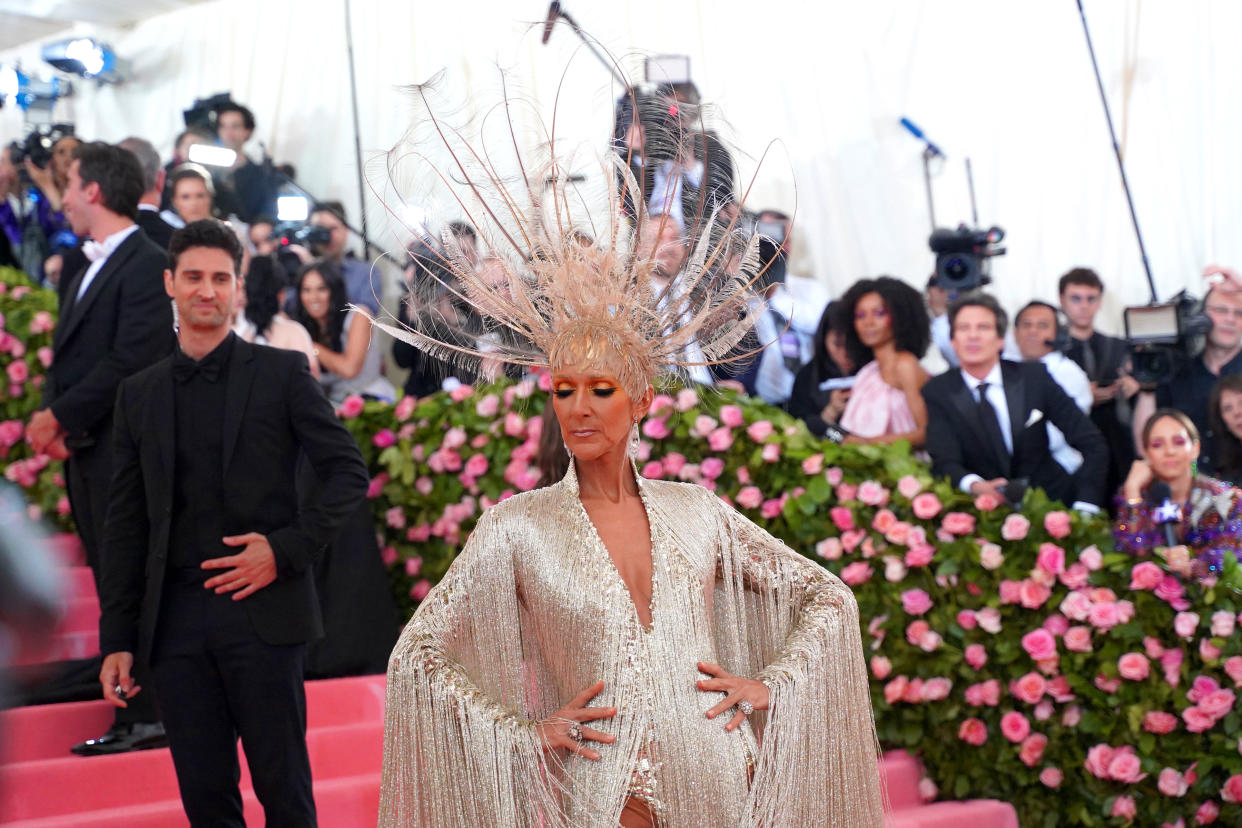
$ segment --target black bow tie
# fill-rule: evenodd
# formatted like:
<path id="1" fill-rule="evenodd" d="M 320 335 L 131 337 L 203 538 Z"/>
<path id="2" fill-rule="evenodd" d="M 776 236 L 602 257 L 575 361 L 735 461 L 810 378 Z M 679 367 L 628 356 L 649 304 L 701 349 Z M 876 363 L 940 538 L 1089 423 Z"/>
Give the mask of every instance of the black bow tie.
<path id="1" fill-rule="evenodd" d="M 188 382 L 197 375 L 209 382 L 215 383 L 219 380 L 221 370 L 219 360 L 212 354 L 200 361 L 196 361 L 182 353 L 178 353 L 173 362 L 172 370 L 175 380 L 180 383 Z"/>

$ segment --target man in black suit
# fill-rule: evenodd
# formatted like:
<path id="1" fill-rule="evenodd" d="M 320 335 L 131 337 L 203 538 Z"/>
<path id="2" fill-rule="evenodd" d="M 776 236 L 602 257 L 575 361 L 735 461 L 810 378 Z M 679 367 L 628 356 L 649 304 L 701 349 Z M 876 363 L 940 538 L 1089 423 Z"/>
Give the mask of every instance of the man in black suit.
<path id="1" fill-rule="evenodd" d="M 129 151 L 136 157 L 142 170 L 144 191 L 139 201 L 137 222 L 150 239 L 163 249 L 167 250 L 175 228 L 160 216 L 160 202 L 164 188 L 166 173 L 162 166 L 160 156 L 150 141 L 137 137 L 130 137 L 119 142 L 118 146 Z"/>
<path id="2" fill-rule="evenodd" d="M 952 343 L 961 365 L 929 381 L 922 391 L 928 410 L 927 449 L 932 458 L 934 475 L 946 476 L 963 491 L 974 495 L 989 493 L 1004 499 L 1009 481 L 1024 480 L 1056 499 L 1088 512 L 1098 511 L 1104 499 L 1104 476 L 1107 466 L 1107 450 L 1097 429 L 1038 362 L 1017 363 L 1000 360 L 1008 317 L 993 297 L 983 294 L 973 294 L 957 299 L 948 310 Z M 1067 443 L 1083 455 L 1083 463 L 1075 475 L 1068 475 L 1048 451 L 1047 423 L 1055 425 L 1064 433 Z"/>
<path id="3" fill-rule="evenodd" d="M 27 435 L 34 449 L 67 460 L 68 496 L 87 559 L 99 583 L 99 556 L 107 504 L 107 489 L 112 473 L 111 440 L 113 406 L 120 381 L 170 353 L 174 343 L 172 310 L 161 283 L 167 255 L 134 224 L 143 187 L 141 169 L 132 154 L 115 146 L 97 142 L 79 145 L 69 170 L 63 208 L 76 235 L 93 239 L 85 246 L 92 260 L 76 273 L 65 273 L 60 316 L 53 340 L 53 361 L 47 373 L 42 409 L 32 416 Z M 77 753 L 104 753 L 163 745 L 163 735 L 153 703 L 147 700 L 119 714 L 107 734 L 74 747 Z"/>
<path id="4" fill-rule="evenodd" d="M 102 687 L 107 700 L 122 707 L 150 680 L 157 690 L 186 812 L 193 826 L 244 826 L 235 743 L 241 738 L 256 791 L 270 827 L 316 824 L 305 735 L 306 717 L 303 678 L 307 641 L 323 633 L 313 577 L 313 562 L 364 498 L 369 476 L 356 443 L 335 416 L 301 353 L 249 344 L 233 335 L 230 325 L 240 294 L 241 243 L 225 223 L 205 218 L 174 233 L 165 284 L 181 319 L 176 352 L 121 384 L 117 400 L 114 447 L 116 458 L 102 561 L 101 610 Z M 299 504 L 294 469 L 303 452 L 322 484 L 314 498 Z M 131 672 L 145 657 L 152 666 L 148 676 Z"/>

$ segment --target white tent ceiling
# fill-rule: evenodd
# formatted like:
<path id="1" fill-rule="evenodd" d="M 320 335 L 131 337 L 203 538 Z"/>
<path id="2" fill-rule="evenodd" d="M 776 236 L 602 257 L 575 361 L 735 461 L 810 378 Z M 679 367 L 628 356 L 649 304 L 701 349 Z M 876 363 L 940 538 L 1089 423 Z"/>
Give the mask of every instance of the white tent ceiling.
<path id="1" fill-rule="evenodd" d="M 127 27 L 153 16 L 181 8 L 203 0 L 0 0 L 0 49 L 7 49 L 30 41 L 52 36 L 79 23 L 95 25 L 115 29 Z"/>

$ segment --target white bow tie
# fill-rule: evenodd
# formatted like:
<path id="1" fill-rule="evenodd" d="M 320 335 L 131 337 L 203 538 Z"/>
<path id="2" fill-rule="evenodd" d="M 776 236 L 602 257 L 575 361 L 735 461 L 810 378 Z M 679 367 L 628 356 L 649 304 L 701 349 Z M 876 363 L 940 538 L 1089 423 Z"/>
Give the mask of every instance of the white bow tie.
<path id="1" fill-rule="evenodd" d="M 104 244 L 93 240 L 86 240 L 83 244 L 82 249 L 85 256 L 92 263 L 107 256 L 108 252 Z"/>

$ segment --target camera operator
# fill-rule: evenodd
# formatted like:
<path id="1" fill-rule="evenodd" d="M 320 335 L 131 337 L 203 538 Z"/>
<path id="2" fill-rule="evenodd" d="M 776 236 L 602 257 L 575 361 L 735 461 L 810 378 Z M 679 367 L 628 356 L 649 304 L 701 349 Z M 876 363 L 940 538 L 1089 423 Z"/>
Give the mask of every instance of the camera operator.
<path id="1" fill-rule="evenodd" d="M 1014 323 L 1016 344 L 1024 361 L 1041 362 L 1053 379 L 1084 413 L 1089 413 L 1092 402 L 1092 389 L 1087 376 L 1082 368 L 1059 350 L 1057 310 L 1051 305 L 1037 300 L 1030 301 L 1016 314 Z M 1068 473 L 1073 474 L 1082 465 L 1082 454 L 1068 444 L 1063 433 L 1053 423 L 1048 423 L 1048 448 L 1054 458 Z"/>
<path id="2" fill-rule="evenodd" d="M 0 225 L 20 266 L 32 280 L 42 284 L 45 280 L 45 262 L 55 253 L 72 246 L 76 241 L 61 212 L 62 192 L 56 188 L 51 158 L 39 159 L 45 166 L 40 166 L 30 157 L 28 147 L 13 143 L 0 149 Z M 56 144 L 70 147 L 70 141 L 63 136 Z M 51 277 L 52 282 L 60 275 L 57 270 Z M 36 178 L 44 182 L 42 186 L 35 182 Z M 33 168 L 35 176 L 29 174 Z"/>
<path id="3" fill-rule="evenodd" d="M 1201 452 L 1198 458 L 1198 469 L 1202 474 L 1212 475 L 1215 436 L 1209 411 L 1211 391 L 1219 377 L 1242 372 L 1242 280 L 1233 270 L 1211 265 L 1203 275 L 1212 284 L 1203 301 L 1203 310 L 1212 323 L 1201 353 L 1190 360 L 1187 365 L 1168 380 L 1157 385 L 1154 391 L 1145 390 L 1140 393 L 1134 410 L 1133 423 L 1135 446 L 1142 447 L 1141 436 L 1147 420 L 1156 409 L 1177 408 L 1190 417 L 1201 437 Z"/>
<path id="4" fill-rule="evenodd" d="M 344 278 L 347 298 L 351 304 L 360 305 L 377 314 L 381 305 L 383 292 L 383 278 L 380 270 L 359 259 L 346 249 L 350 233 L 343 204 L 338 201 L 326 201 L 315 204 L 309 215 L 309 224 L 330 231 L 327 243 L 312 245 L 312 249 L 308 250 L 300 245 L 289 245 L 289 250 L 294 253 L 303 264 L 308 264 L 318 256 L 326 259 L 340 268 Z"/>
<path id="5" fill-rule="evenodd" d="M 226 212 L 234 213 L 245 222 L 250 222 L 255 216 L 275 213 L 277 189 L 273 184 L 271 170 L 264 165 L 255 163 L 245 152 L 245 146 L 253 136 L 256 124 L 253 113 L 246 107 L 231 101 L 216 108 L 218 137 L 222 145 L 237 152 L 233 168 L 222 179 L 218 188 L 222 199 L 228 202 Z"/>

